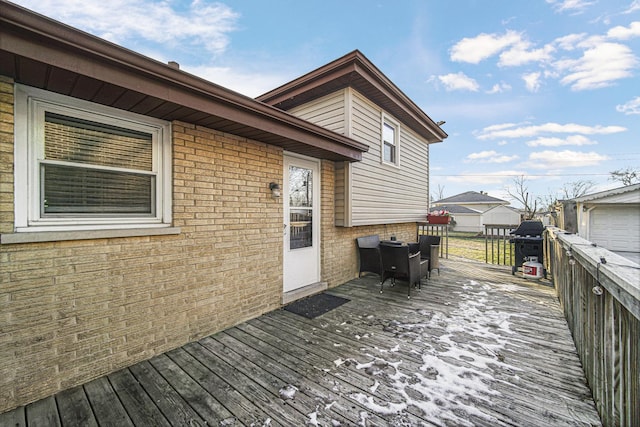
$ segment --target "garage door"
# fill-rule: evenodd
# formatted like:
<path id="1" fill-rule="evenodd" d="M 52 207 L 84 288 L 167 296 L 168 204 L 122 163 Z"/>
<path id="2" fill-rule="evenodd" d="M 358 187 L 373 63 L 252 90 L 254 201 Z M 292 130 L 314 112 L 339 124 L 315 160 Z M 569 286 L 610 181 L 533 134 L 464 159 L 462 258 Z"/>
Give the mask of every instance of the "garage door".
<path id="1" fill-rule="evenodd" d="M 636 206 L 617 207 L 610 207 L 604 206 L 593 209 L 590 214 L 590 233 L 589 240 L 603 247 L 612 251 L 621 251 L 640 252 L 640 207 Z"/>

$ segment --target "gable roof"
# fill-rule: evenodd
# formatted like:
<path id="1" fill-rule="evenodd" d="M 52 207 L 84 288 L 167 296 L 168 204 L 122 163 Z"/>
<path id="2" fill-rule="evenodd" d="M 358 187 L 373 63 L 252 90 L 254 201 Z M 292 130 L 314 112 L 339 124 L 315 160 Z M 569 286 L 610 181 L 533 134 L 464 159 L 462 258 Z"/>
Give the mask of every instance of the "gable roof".
<path id="1" fill-rule="evenodd" d="M 431 208 L 429 211 L 430 212 L 445 210 L 452 214 L 482 214 L 482 212 L 480 211 L 463 206 L 453 204 L 449 206 L 439 206 Z"/>
<path id="2" fill-rule="evenodd" d="M 18 83 L 169 121 L 177 120 L 199 125 L 278 146 L 290 151 L 315 157 L 336 160 L 358 161 L 368 149 L 367 145 L 299 118 L 273 107 L 129 50 L 6 1 L 0 0 L 0 75 L 11 77 Z"/>
<path id="3" fill-rule="evenodd" d="M 416 132 L 430 143 L 440 142 L 448 136 L 443 130 L 372 63 L 357 49 L 348 54 L 256 98 L 261 101 L 282 109 L 287 110 L 347 87 L 353 88 Z"/>
<path id="4" fill-rule="evenodd" d="M 474 191 L 469 191 L 462 193 L 446 198 L 433 202 L 435 204 L 451 203 L 464 204 L 506 204 L 510 203 L 504 200 L 487 195 L 487 194 Z"/>

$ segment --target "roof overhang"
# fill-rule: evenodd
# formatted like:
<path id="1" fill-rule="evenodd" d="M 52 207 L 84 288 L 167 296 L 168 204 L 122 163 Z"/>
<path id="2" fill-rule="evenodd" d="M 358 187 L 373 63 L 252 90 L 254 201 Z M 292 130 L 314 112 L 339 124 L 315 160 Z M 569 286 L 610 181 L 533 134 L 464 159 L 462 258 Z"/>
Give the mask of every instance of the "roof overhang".
<path id="1" fill-rule="evenodd" d="M 448 136 L 440 126 L 436 123 L 425 113 L 359 51 L 356 50 L 332 62 L 256 98 L 285 111 L 330 93 L 349 87 L 355 89 L 384 110 L 391 114 L 425 139 L 430 143 L 440 142 Z"/>
<path id="2" fill-rule="evenodd" d="M 368 149 L 367 145 L 299 118 L 273 107 L 86 33 L 5 1 L 0 0 L 0 75 L 11 77 L 18 83 L 169 121 L 183 121 L 281 147 L 285 150 L 318 158 L 349 161 L 359 161 Z"/>
<path id="3" fill-rule="evenodd" d="M 615 199 L 615 196 L 618 196 L 633 192 L 638 192 L 635 198 L 636 200 L 629 200 L 629 202 L 634 203 L 640 202 L 640 183 L 638 184 L 632 184 L 627 186 L 619 187 L 612 189 L 586 195 L 573 199 L 573 201 L 580 203 L 586 202 L 607 203 L 619 203 L 619 199 Z M 612 199 L 613 197 L 614 201 L 610 201 L 607 199 Z"/>

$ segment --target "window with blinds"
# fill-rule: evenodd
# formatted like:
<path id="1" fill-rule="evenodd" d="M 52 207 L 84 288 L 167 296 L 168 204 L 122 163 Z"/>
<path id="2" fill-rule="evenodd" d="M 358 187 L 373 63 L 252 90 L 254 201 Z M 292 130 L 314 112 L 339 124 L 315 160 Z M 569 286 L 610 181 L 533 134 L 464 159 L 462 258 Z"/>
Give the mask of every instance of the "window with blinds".
<path id="1" fill-rule="evenodd" d="M 170 227 L 172 216 L 171 157 L 171 135 L 169 122 L 22 85 L 16 85 L 15 98 L 15 232 L 90 230 L 132 228 Z"/>
<path id="2" fill-rule="evenodd" d="M 154 198 L 155 176 L 153 165 L 152 135 L 47 112 L 45 116 L 45 157 L 40 163 L 41 185 L 41 207 L 43 216 L 60 214 L 93 215 L 100 214 L 114 215 L 141 214 L 154 215 Z"/>

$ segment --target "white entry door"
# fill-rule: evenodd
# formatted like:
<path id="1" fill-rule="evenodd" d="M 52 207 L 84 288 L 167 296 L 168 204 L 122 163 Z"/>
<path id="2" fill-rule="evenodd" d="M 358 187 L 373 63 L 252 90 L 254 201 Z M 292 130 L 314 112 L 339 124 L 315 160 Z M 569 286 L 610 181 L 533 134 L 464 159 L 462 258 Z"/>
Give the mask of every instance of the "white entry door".
<path id="1" fill-rule="evenodd" d="M 319 220 L 320 192 L 319 165 L 317 161 L 290 156 L 284 156 L 284 165 L 283 195 L 284 211 L 284 292 L 289 292 L 320 281 L 320 224 Z"/>

